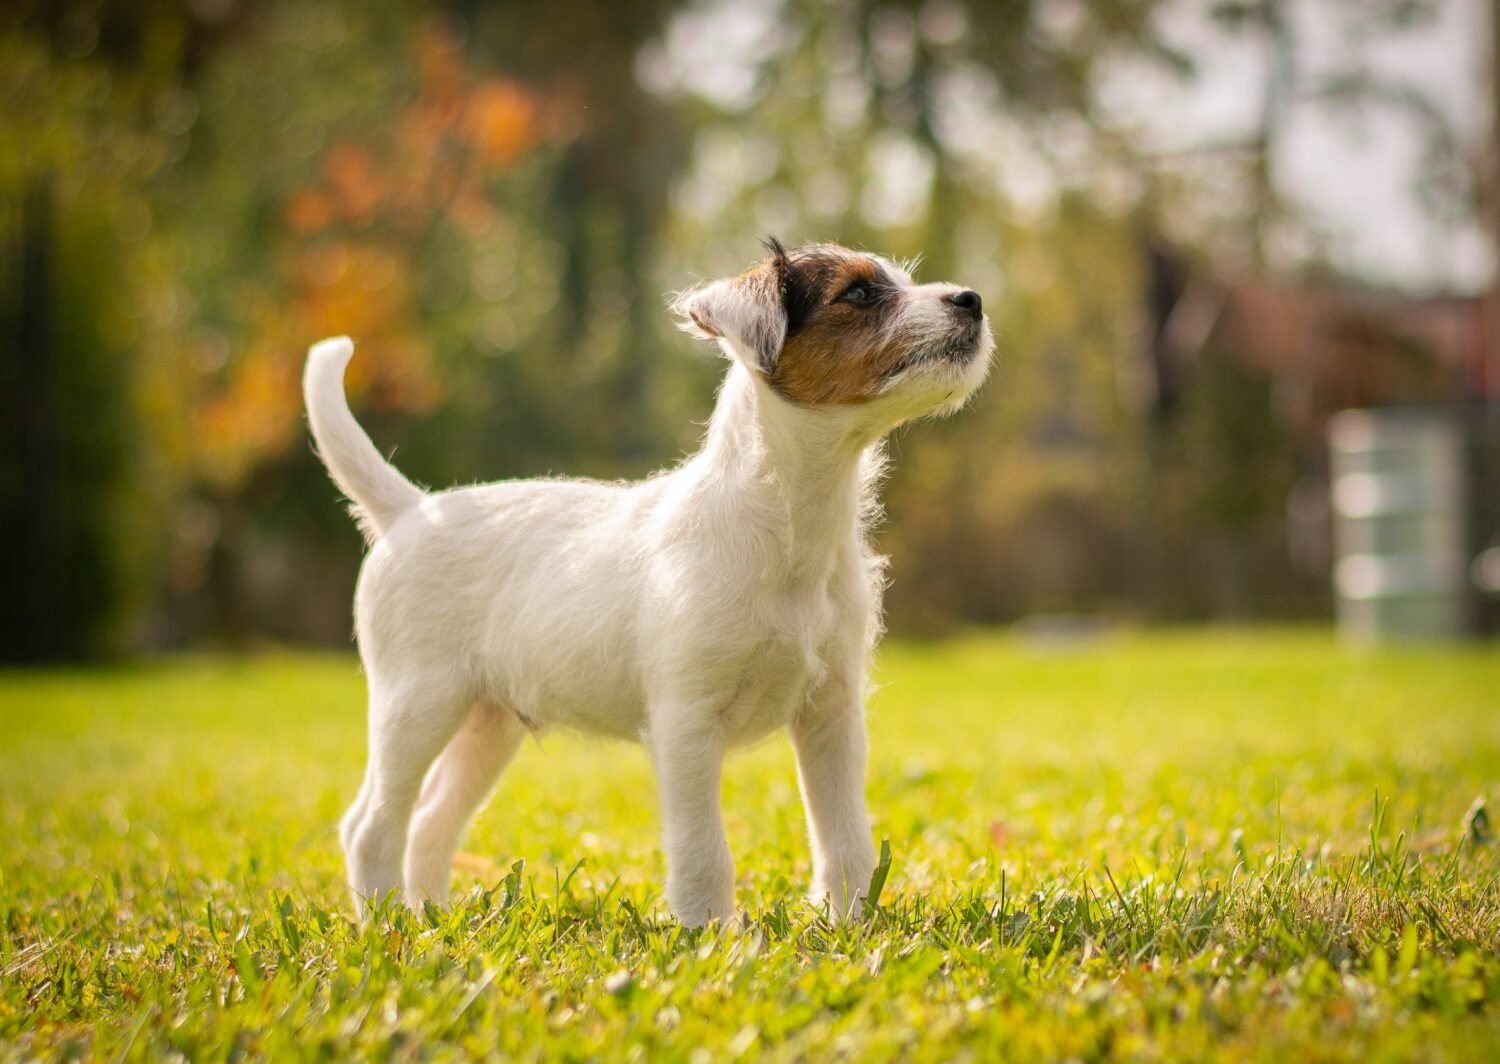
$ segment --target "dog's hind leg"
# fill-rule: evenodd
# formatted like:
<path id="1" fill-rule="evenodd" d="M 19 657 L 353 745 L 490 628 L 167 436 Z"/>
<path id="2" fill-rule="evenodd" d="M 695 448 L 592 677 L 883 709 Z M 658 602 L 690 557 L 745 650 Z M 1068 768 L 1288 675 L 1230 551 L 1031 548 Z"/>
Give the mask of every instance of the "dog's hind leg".
<path id="1" fill-rule="evenodd" d="M 372 674 L 370 684 L 369 757 L 364 787 L 345 818 L 342 830 L 350 883 L 358 909 L 402 886 L 402 873 L 411 816 L 426 772 L 462 723 L 471 700 L 453 688 L 452 682 L 386 684 Z"/>
<path id="2" fill-rule="evenodd" d="M 453 857 L 463 833 L 474 814 L 492 790 L 498 776 L 517 751 L 527 731 L 511 709 L 487 700 L 474 703 L 465 721 L 440 754 L 426 777 L 409 832 L 405 866 L 405 884 L 408 903 L 415 906 L 428 899 L 443 904 L 448 897 Z"/>

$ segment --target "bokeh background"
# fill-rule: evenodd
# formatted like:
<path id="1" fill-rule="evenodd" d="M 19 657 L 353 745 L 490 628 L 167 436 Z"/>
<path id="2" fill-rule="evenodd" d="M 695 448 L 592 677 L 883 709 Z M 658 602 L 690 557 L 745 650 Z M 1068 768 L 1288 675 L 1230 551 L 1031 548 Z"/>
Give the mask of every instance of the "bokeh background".
<path id="1" fill-rule="evenodd" d="M 893 556 L 892 626 L 925 634 L 1017 619 L 1056 633 L 1095 622 L 1331 618 L 1336 595 L 1329 419 L 1345 408 L 1419 408 L 1460 442 L 1417 476 L 1452 483 L 1463 573 L 1455 631 L 1493 631 L 1500 522 L 1500 327 L 1496 5 L 1484 0 L 599 0 L 510 3 L 343 0 L 11 0 L 0 8 L 0 547 L 6 570 L 0 656 L 35 661 L 277 641 L 345 645 L 361 541 L 311 451 L 300 406 L 299 367 L 311 340 L 348 332 L 362 345 L 348 384 L 359 417 L 410 476 L 432 485 L 557 472 L 604 477 L 641 476 L 693 448 L 722 365 L 670 325 L 663 293 L 746 266 L 763 238 L 832 239 L 922 261 L 921 277 L 960 280 L 982 292 L 1000 343 L 991 383 L 962 417 L 898 432 L 880 547 Z"/>

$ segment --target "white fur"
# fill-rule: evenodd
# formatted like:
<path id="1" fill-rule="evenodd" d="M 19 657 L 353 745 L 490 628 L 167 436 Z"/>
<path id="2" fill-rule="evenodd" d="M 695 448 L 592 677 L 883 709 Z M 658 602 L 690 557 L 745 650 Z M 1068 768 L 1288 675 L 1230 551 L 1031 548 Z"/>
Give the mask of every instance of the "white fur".
<path id="1" fill-rule="evenodd" d="M 423 493 L 380 455 L 353 416 L 343 398 L 342 377 L 355 349 L 352 341 L 345 336 L 319 342 L 310 350 L 304 378 L 304 392 L 312 433 L 319 446 L 320 455 L 336 484 L 352 503 L 351 508 L 368 541 L 373 542 L 391 523 L 422 500 Z"/>
<path id="2" fill-rule="evenodd" d="M 721 339 L 732 346 L 733 350 L 748 360 L 752 368 L 769 371 L 785 340 L 787 325 L 785 314 L 776 303 L 761 299 L 746 298 L 743 288 L 734 280 L 725 279 L 711 282 L 681 294 L 673 301 L 672 310 L 682 317 L 684 330 L 703 339 Z M 713 321 L 714 331 L 705 330 L 700 322 Z"/>
<path id="3" fill-rule="evenodd" d="M 304 384 L 314 437 L 333 477 L 362 513 L 373 540 L 355 595 L 357 635 L 369 683 L 369 764 L 361 792 L 341 824 L 351 883 L 358 905 L 403 886 L 409 903 L 446 900 L 452 856 L 464 828 L 529 729 L 564 725 L 643 742 L 659 778 L 671 911 L 690 926 L 734 915 L 734 867 L 720 813 L 720 767 L 728 749 L 787 726 L 794 744 L 814 857 L 813 897 L 841 917 L 855 909 L 876 864 L 864 799 L 866 664 L 879 630 L 882 563 L 865 541 L 883 435 L 901 421 L 963 400 L 984 376 L 990 343 L 967 365 L 917 365 L 902 373 L 871 403 L 828 409 L 799 408 L 778 397 L 753 368 L 763 357 L 764 319 L 714 289 L 718 321 L 755 322 L 753 352 L 727 329 L 722 340 L 733 359 L 701 450 L 676 469 L 636 484 L 562 480 L 502 482 L 425 495 L 383 460 L 347 410 L 340 379 L 353 347 L 347 339 L 325 340 L 310 351 Z M 904 297 L 934 304 L 932 314 L 949 286 L 907 288 Z"/>

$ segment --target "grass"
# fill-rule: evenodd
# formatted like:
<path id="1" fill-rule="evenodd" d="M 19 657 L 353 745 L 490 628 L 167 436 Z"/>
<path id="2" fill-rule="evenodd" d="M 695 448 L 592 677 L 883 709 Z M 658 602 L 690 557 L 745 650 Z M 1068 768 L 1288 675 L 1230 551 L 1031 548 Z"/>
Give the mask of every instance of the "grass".
<path id="1" fill-rule="evenodd" d="M 0 1058 L 323 1058 L 730 1059 L 1176 1058 L 1181 1059 L 1500 1059 L 1500 852 L 1464 814 L 1500 780 L 1500 658 L 1494 646 L 1351 655 L 1318 632 L 1135 634 L 1052 654 L 992 633 L 940 645 L 887 643 L 872 709 L 871 811 L 894 856 L 878 907 L 862 926 L 834 927 L 800 900 L 809 869 L 789 752 L 777 739 L 731 762 L 725 796 L 748 932 L 685 932 L 664 918 L 651 773 L 639 751 L 559 735 L 525 751 L 468 839 L 451 912 L 384 909 L 364 928 L 350 922 L 334 825 L 362 769 L 362 680 L 346 655 L 170 660 L 119 669 L 0 674 Z"/>

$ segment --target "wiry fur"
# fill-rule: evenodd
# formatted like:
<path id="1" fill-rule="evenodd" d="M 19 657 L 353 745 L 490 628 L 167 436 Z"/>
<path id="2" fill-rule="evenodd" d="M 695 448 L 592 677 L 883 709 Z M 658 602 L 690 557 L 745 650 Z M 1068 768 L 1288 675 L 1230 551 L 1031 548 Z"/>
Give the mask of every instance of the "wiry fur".
<path id="1" fill-rule="evenodd" d="M 334 479 L 362 513 L 372 541 L 356 594 L 356 627 L 370 688 L 369 762 L 363 788 L 341 825 L 351 884 L 359 904 L 403 885 L 408 901 L 446 900 L 451 860 L 463 828 L 529 730 L 561 725 L 642 741 L 653 758 L 660 786 L 671 911 L 688 925 L 732 915 L 734 871 L 720 815 L 720 768 L 727 750 L 787 726 L 794 744 L 814 855 L 813 896 L 844 916 L 858 901 L 875 863 L 863 798 L 865 665 L 879 632 L 883 564 L 865 540 L 883 460 L 879 441 L 899 421 L 962 403 L 984 376 L 991 342 L 978 310 L 956 311 L 950 286 L 917 286 L 887 263 L 893 300 L 876 346 L 905 345 L 899 364 L 873 355 L 867 337 L 844 347 L 825 338 L 819 356 L 847 360 L 845 374 L 869 373 L 858 399 L 814 405 L 787 398 L 773 385 L 777 362 L 799 330 L 824 314 L 844 314 L 831 287 L 807 303 L 812 274 L 778 246 L 771 259 L 737 279 L 706 285 L 676 300 L 687 329 L 718 340 L 732 360 L 701 450 L 674 470 L 633 485 L 564 480 L 501 482 L 426 495 L 383 460 L 349 413 L 338 383 L 353 346 L 345 339 L 321 342 L 310 352 L 304 385 L 314 437 Z M 864 271 L 880 261 L 823 245 L 818 252 L 858 258 Z M 803 299 L 804 319 L 789 327 L 788 300 Z"/>

